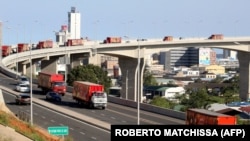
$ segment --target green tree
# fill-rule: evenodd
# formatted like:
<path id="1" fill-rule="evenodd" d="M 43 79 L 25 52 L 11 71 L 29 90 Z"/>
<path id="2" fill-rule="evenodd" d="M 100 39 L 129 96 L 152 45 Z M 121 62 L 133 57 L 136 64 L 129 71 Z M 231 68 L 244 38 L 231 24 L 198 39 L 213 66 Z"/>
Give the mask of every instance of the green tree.
<path id="1" fill-rule="evenodd" d="M 165 98 L 159 96 L 155 96 L 152 100 L 151 102 L 150 100 L 150 104 L 161 107 L 171 109 L 174 107 L 174 103 L 170 101 Z"/>
<path id="2" fill-rule="evenodd" d="M 144 81 L 143 84 L 145 86 L 154 86 L 158 85 L 158 84 L 156 80 L 151 73 L 147 70 L 145 72 L 144 70 L 143 81 Z"/>
<path id="3" fill-rule="evenodd" d="M 108 89 L 111 85 L 111 78 L 106 74 L 108 74 L 106 70 L 105 72 L 101 67 L 93 65 L 94 64 L 87 64 L 89 65 L 79 66 L 78 66 L 72 69 L 68 75 L 67 83 L 71 86 L 72 86 L 74 81 L 87 81 L 104 85 L 106 93 L 108 90 Z"/>
<path id="4" fill-rule="evenodd" d="M 234 90 L 229 89 L 227 90 L 226 90 L 223 96 L 225 100 L 226 105 L 227 104 L 235 101 L 240 101 L 240 100 L 239 96 L 235 96 L 234 92 L 232 91 Z"/>
<path id="5" fill-rule="evenodd" d="M 211 96 L 208 95 L 206 89 L 204 88 L 200 89 L 196 90 L 198 91 L 192 92 L 190 93 L 188 98 L 184 98 L 184 100 L 182 96 L 182 99 L 181 104 L 186 106 L 186 108 L 184 109 L 191 108 L 204 108 L 204 109 L 208 108 L 210 104 L 217 102 L 217 101 L 214 100 L 216 99 L 212 99 Z"/>

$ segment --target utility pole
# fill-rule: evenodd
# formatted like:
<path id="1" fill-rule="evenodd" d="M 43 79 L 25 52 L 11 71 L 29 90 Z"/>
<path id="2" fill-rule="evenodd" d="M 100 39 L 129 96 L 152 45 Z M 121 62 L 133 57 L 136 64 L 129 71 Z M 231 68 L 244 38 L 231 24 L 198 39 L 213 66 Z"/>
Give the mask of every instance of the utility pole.
<path id="1" fill-rule="evenodd" d="M 140 79 L 140 39 L 136 40 L 138 41 L 138 60 L 137 69 L 138 71 L 137 76 L 138 74 L 137 81 L 138 82 L 137 87 L 138 92 L 137 95 L 137 123 L 139 126 L 140 122 L 140 85 L 141 87 L 140 82 L 141 84 Z"/>
<path id="2" fill-rule="evenodd" d="M 2 63 L 2 22 L 0 20 L 0 60 Z"/>
<path id="3" fill-rule="evenodd" d="M 32 85 L 33 87 L 32 83 L 33 83 L 32 79 L 33 79 L 32 75 L 33 75 L 32 71 L 33 71 L 32 67 L 33 67 L 32 63 L 32 59 L 31 54 L 32 50 L 30 48 L 30 96 L 31 100 L 30 109 L 30 122 L 32 126 L 33 124 L 33 95 L 32 91 L 33 93 Z M 30 43 L 31 45 L 31 40 Z"/>
<path id="4" fill-rule="evenodd" d="M 128 69 L 126 72 L 126 101 L 128 98 Z"/>

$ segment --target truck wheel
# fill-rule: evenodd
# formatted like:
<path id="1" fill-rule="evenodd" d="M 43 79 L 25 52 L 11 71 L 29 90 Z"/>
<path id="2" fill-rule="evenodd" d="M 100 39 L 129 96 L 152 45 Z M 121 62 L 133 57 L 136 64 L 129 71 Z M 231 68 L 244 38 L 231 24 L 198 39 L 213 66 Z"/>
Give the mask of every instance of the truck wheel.
<path id="1" fill-rule="evenodd" d="M 95 108 L 94 107 L 93 103 L 89 103 L 88 107 L 91 109 Z"/>
<path id="2" fill-rule="evenodd" d="M 102 110 L 105 110 L 106 107 L 102 107 Z"/>
<path id="3" fill-rule="evenodd" d="M 80 105 L 81 105 L 81 103 L 78 99 L 77 101 L 77 104 Z"/>

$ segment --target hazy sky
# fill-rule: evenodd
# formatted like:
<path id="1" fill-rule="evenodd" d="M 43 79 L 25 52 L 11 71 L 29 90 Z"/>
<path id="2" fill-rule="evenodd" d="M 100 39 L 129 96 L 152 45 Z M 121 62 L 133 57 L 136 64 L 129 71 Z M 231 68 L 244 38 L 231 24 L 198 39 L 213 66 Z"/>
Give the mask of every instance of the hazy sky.
<path id="1" fill-rule="evenodd" d="M 3 44 L 15 44 L 18 42 L 35 42 L 46 39 L 53 39 L 55 42 L 55 35 L 54 31 L 59 31 L 62 24 L 67 24 L 68 14 L 72 6 L 75 6 L 77 10 L 81 13 L 81 37 L 87 37 L 93 40 L 102 40 L 108 36 L 127 36 L 131 38 L 162 38 L 166 35 L 171 35 L 175 37 L 207 37 L 214 33 L 220 33 L 225 35 L 223 36 L 250 36 L 250 0 L 165 0 L 83 0 L 6 0 L 1 1 L 0 18 L 4 25 L 3 30 Z"/>

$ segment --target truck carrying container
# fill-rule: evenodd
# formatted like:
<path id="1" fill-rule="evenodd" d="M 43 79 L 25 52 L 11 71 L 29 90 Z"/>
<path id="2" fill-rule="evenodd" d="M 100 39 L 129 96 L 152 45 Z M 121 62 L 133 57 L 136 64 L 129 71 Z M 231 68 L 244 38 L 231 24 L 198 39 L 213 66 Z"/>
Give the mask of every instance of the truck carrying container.
<path id="1" fill-rule="evenodd" d="M 18 48 L 18 52 L 30 51 L 29 50 L 29 44 L 27 43 L 18 43 L 17 48 Z"/>
<path id="2" fill-rule="evenodd" d="M 5 57 L 11 54 L 12 52 L 12 47 L 8 45 L 3 45 L 2 48 L 2 56 Z"/>
<path id="3" fill-rule="evenodd" d="M 173 41 L 173 36 L 165 36 L 163 39 L 163 41 Z"/>
<path id="4" fill-rule="evenodd" d="M 67 43 L 65 44 L 68 46 L 77 46 L 84 45 L 84 40 L 82 39 L 68 39 Z"/>
<path id="5" fill-rule="evenodd" d="M 39 72 L 38 77 L 38 88 L 41 88 L 44 94 L 45 94 L 50 91 L 56 92 L 62 95 L 63 96 L 65 95 L 66 91 L 66 87 L 64 79 L 64 76 L 61 74 L 47 73 L 43 72 Z"/>
<path id="6" fill-rule="evenodd" d="M 120 37 L 107 37 L 104 41 L 104 43 L 121 43 L 122 42 L 122 38 Z"/>
<path id="7" fill-rule="evenodd" d="M 237 120 L 236 116 L 234 116 L 218 113 L 204 109 L 188 109 L 186 113 L 186 124 L 189 125 L 235 125 L 237 124 Z"/>
<path id="8" fill-rule="evenodd" d="M 223 34 L 212 34 L 208 39 L 221 40 L 225 37 L 224 36 Z"/>
<path id="9" fill-rule="evenodd" d="M 93 108 L 98 108 L 105 109 L 107 106 L 107 95 L 105 91 L 104 93 L 104 86 L 99 84 L 89 82 L 85 81 L 74 81 L 73 85 L 73 89 L 72 96 L 73 98 L 78 104 L 88 106 L 86 107 Z"/>
<path id="10" fill-rule="evenodd" d="M 51 40 L 46 40 L 44 41 L 39 41 L 36 48 L 39 49 L 48 48 L 52 48 L 53 46 L 53 41 Z"/>

